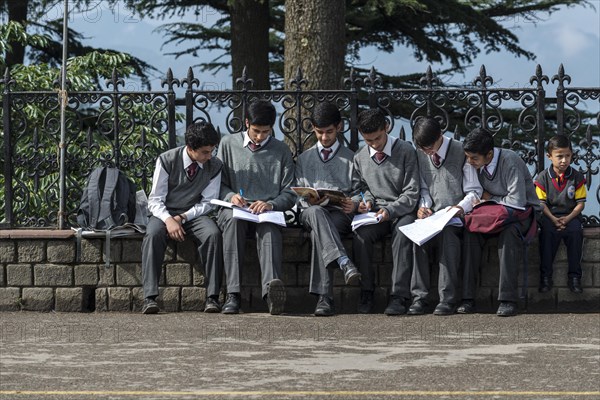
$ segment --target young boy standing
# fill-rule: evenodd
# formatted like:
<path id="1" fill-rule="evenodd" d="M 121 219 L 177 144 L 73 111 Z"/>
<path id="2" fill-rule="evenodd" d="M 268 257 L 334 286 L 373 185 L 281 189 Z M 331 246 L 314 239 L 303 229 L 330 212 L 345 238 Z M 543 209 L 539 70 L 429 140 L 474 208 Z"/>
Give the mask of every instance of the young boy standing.
<path id="1" fill-rule="evenodd" d="M 399 139 L 388 136 L 389 125 L 383 112 L 378 109 L 370 109 L 360 113 L 358 117 L 358 128 L 367 145 L 358 151 L 354 157 L 353 188 L 356 193 L 362 193 L 352 198 L 358 205 L 358 212 L 363 213 L 372 211 L 382 218 L 379 223 L 359 227 L 354 233 L 353 248 L 361 275 L 361 296 L 358 308 L 358 313 L 371 313 L 373 307 L 374 279 L 375 275 L 372 263 L 374 243 L 381 240 L 388 234 L 392 233 L 392 254 L 393 258 L 392 285 L 388 305 L 384 312 L 387 316 L 405 314 L 410 303 L 410 284 L 413 262 L 412 242 L 397 228 L 414 222 L 419 193 L 419 176 L 416 152 L 410 144 Z"/>
<path id="2" fill-rule="evenodd" d="M 573 154 L 571 142 L 567 136 L 561 135 L 555 135 L 549 141 L 547 147 L 547 156 L 551 163 L 550 167 L 539 174 L 535 182 L 537 195 L 544 207 L 540 225 L 539 245 L 540 253 L 540 280 L 539 291 L 543 293 L 551 290 L 553 286 L 553 264 L 561 239 L 566 243 L 568 260 L 568 288 L 575 293 L 582 293 L 581 281 L 582 273 L 581 264 L 583 241 L 583 230 L 580 215 L 585 206 L 586 196 L 586 180 L 582 173 L 570 166 Z"/>
<path id="3" fill-rule="evenodd" d="M 472 166 L 465 162 L 465 156 L 461 142 L 444 136 L 440 125 L 434 117 L 423 117 L 416 121 L 413 131 L 413 140 L 418 150 L 419 169 L 421 181 L 419 208 L 417 214 L 418 219 L 426 218 L 436 212 L 450 206 L 459 207 L 459 217 L 471 211 L 474 203 L 482 194 L 476 171 Z M 424 314 L 427 307 L 430 284 L 429 263 L 431 255 L 436 254 L 439 268 L 438 290 L 439 294 L 439 302 L 434 311 L 435 315 L 454 315 L 460 297 L 459 286 L 459 273 L 463 232 L 464 227 L 448 225 L 435 237 L 421 246 L 414 244 L 415 265 L 413 271 L 411 289 L 413 296 L 413 302 L 408 311 L 409 315 Z"/>
<path id="4" fill-rule="evenodd" d="M 540 207 L 531 175 L 522 159 L 514 151 L 494 147 L 494 138 L 490 132 L 482 128 L 477 128 L 468 134 L 463 144 L 467 162 L 479 171 L 479 181 L 483 189 L 482 200 L 492 200 L 507 206 L 523 210 L 532 207 L 532 212 L 537 212 Z M 532 223 L 531 218 L 526 220 L 509 224 L 498 234 L 498 252 L 500 264 L 499 291 L 498 299 L 500 304 L 496 315 L 504 317 L 517 315 L 518 285 L 518 268 L 523 262 L 523 237 Z M 475 295 L 477 276 L 481 261 L 481 255 L 484 244 L 491 235 L 464 231 L 465 261 L 463 277 L 463 301 L 456 312 L 465 314 L 475 312 Z"/>
<path id="5" fill-rule="evenodd" d="M 302 210 L 300 218 L 303 227 L 310 230 L 312 243 L 310 293 L 319 296 L 314 316 L 332 316 L 335 312 L 333 297 L 333 279 L 334 269 L 340 268 L 344 274 L 346 284 L 356 283 L 360 278 L 360 274 L 348 256 L 339 235 L 350 234 L 354 204 L 351 198 L 346 197 L 341 205 L 333 206 L 328 204 L 328 198 L 314 199 L 316 198 L 301 198 L 299 206 Z M 317 143 L 298 157 L 296 165 L 296 185 L 303 187 L 322 188 L 339 190 L 348 195 L 352 188 L 352 163 L 354 152 L 338 143 L 338 135 L 342 128 L 341 114 L 336 106 L 330 103 L 319 103 L 312 112 L 311 121 Z"/>
<path id="6" fill-rule="evenodd" d="M 161 154 L 157 160 L 152 182 L 152 187 L 148 200 L 148 208 L 152 215 L 149 221 L 142 245 L 142 266 L 143 288 L 145 298 L 142 310 L 143 314 L 155 314 L 160 310 L 155 298 L 159 295 L 158 286 L 168 238 L 182 243 L 187 235 L 191 235 L 198 245 L 198 251 L 205 269 L 207 286 L 205 312 L 221 312 L 218 300 L 223 266 L 222 255 L 222 238 L 220 230 L 211 218 L 206 215 L 213 209 L 209 201 L 218 197 L 221 181 L 222 161 L 211 156 L 220 139 L 219 135 L 211 124 L 202 122 L 189 126 L 185 135 L 185 146 L 169 150 Z"/>
<path id="7" fill-rule="evenodd" d="M 224 136 L 218 150 L 218 156 L 224 164 L 220 195 L 221 199 L 239 206 L 248 206 L 253 213 L 262 213 L 266 211 L 285 211 L 293 206 L 297 195 L 289 189 L 294 180 L 294 165 L 291 153 L 287 145 L 272 136 L 272 128 L 276 119 L 276 110 L 270 102 L 260 100 L 250 104 L 245 122 L 247 130 L 240 134 L 235 134 Z M 255 230 L 262 280 L 262 297 L 267 303 L 270 313 L 274 315 L 283 313 L 286 294 L 282 280 L 282 238 L 281 229 L 278 225 L 268 222 L 256 224 L 243 220 L 232 218 L 232 209 L 222 208 L 219 213 L 218 223 L 223 232 L 223 254 L 228 295 L 222 311 L 226 314 L 237 314 L 240 310 L 240 277 L 245 251 L 246 234 L 249 229 Z"/>

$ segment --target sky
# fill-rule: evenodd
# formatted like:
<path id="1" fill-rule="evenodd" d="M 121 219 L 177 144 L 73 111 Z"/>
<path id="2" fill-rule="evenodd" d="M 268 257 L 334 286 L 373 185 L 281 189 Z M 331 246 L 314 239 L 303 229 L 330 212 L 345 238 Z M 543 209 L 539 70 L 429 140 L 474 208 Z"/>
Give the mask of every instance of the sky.
<path id="1" fill-rule="evenodd" d="M 477 76 L 481 65 L 485 64 L 488 75 L 493 76 L 496 83 L 504 87 L 528 84 L 530 76 L 534 74 L 537 63 L 541 65 L 544 73 L 551 78 L 558 70 L 560 63 L 564 64 L 565 70 L 573 78 L 572 86 L 600 86 L 600 0 L 591 0 L 596 9 L 579 7 L 564 8 L 550 16 L 542 14 L 543 19 L 536 24 L 517 18 L 506 20 L 502 23 L 516 33 L 523 48 L 537 54 L 537 60 L 529 61 L 504 52 L 480 55 L 466 71 L 464 75 L 456 75 L 448 79 L 453 83 L 467 83 Z M 166 21 L 149 19 L 139 20 L 119 2 L 113 9 L 100 2 L 84 12 L 72 15 L 69 26 L 85 35 L 87 44 L 128 52 L 150 63 L 164 73 L 170 66 L 176 77 L 185 77 L 188 68 L 202 60 L 211 60 L 215 55 L 207 51 L 198 53 L 198 57 L 186 56 L 176 59 L 172 56 L 164 55 L 175 46 L 162 46 L 164 38 L 156 29 Z M 426 71 L 429 63 L 416 61 L 410 51 L 404 48 L 397 48 L 390 54 L 380 52 L 373 48 L 366 48 L 361 53 L 361 61 L 356 65 L 368 69 L 372 66 L 385 74 L 401 74 Z M 194 70 L 207 89 L 231 89 L 231 72 L 227 70 L 214 75 L 210 73 L 200 73 Z M 190 14 L 180 20 L 211 23 L 218 15 L 215 11 L 205 6 L 197 16 Z M 49 17 L 60 17 L 62 10 L 58 7 L 49 12 Z M 158 75 L 152 80 L 152 86 L 159 89 L 162 76 Z M 433 69 L 443 69 L 448 65 L 438 64 Z M 555 90 L 551 83 L 548 88 Z"/>

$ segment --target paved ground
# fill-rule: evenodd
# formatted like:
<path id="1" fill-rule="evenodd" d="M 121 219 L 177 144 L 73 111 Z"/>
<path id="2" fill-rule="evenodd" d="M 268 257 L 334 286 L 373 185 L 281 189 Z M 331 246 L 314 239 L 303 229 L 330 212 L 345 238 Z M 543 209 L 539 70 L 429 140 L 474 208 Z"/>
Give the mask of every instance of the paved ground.
<path id="1" fill-rule="evenodd" d="M 344 315 L 324 319 L 294 315 L 275 317 L 260 313 L 231 316 L 190 313 L 162 314 L 151 316 L 127 313 L 65 314 L 24 312 L 20 313 L 0 313 L 0 399 L 116 399 L 267 398 L 372 399 L 376 398 L 519 399 L 596 399 L 600 398 L 600 314 L 523 315 L 505 319 L 490 314 L 446 317 L 399 317 Z"/>

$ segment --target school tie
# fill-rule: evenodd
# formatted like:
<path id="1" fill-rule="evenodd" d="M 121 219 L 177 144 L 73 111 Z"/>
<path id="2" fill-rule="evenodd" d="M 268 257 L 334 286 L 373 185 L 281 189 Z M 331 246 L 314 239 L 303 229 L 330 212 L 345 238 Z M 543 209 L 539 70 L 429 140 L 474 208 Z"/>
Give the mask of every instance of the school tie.
<path id="1" fill-rule="evenodd" d="M 432 161 L 435 167 L 439 167 L 441 164 L 441 157 L 436 153 L 435 152 L 432 156 Z"/>
<path id="2" fill-rule="evenodd" d="M 253 152 L 260 148 L 262 146 L 259 144 L 255 144 L 254 142 L 250 141 L 248 145 L 248 146 L 252 152 L 253 150 Z"/>
<path id="3" fill-rule="evenodd" d="M 486 175 L 490 180 L 492 178 L 492 174 L 489 172 L 487 164 L 485 167 L 484 165 L 484 171 Z"/>
<path id="4" fill-rule="evenodd" d="M 332 152 L 332 150 L 331 149 L 327 149 L 323 148 L 321 151 L 322 155 L 324 161 L 327 161 L 329 157 Z"/>
<path id="5" fill-rule="evenodd" d="M 192 180 L 196 174 L 197 173 L 198 165 L 196 162 L 192 162 L 186 169 L 187 174 L 189 179 Z"/>
<path id="6" fill-rule="evenodd" d="M 380 163 L 386 158 L 386 154 L 383 152 L 382 152 L 378 151 L 380 152 L 376 152 L 374 156 L 375 159 L 378 164 Z"/>

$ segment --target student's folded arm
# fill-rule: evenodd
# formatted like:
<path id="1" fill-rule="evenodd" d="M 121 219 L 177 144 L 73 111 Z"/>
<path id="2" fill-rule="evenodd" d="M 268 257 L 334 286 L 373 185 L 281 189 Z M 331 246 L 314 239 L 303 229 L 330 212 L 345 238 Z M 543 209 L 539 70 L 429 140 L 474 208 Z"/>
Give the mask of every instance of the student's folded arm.
<path id="1" fill-rule="evenodd" d="M 526 193 L 526 184 L 516 165 L 511 165 L 502 171 L 503 178 L 507 184 L 507 194 L 503 196 L 492 194 L 490 199 L 494 201 L 502 203 L 509 206 L 519 207 L 521 208 L 526 207 L 527 202 Z"/>
<path id="2" fill-rule="evenodd" d="M 401 194 L 394 202 L 390 203 L 384 207 L 392 219 L 400 217 L 414 212 L 417 206 L 420 194 L 420 175 L 418 170 L 418 166 L 416 154 L 413 149 L 413 151 L 406 154 L 404 162 L 404 176 Z"/>
<path id="3" fill-rule="evenodd" d="M 294 174 L 295 176 L 295 166 L 290 152 L 289 151 L 284 154 L 282 161 L 282 167 L 281 175 L 282 177 L 280 185 L 281 189 L 278 195 L 273 199 L 266 202 L 271 204 L 274 211 L 286 211 L 294 206 L 297 196 L 295 192 L 290 189 L 295 183 Z"/>

